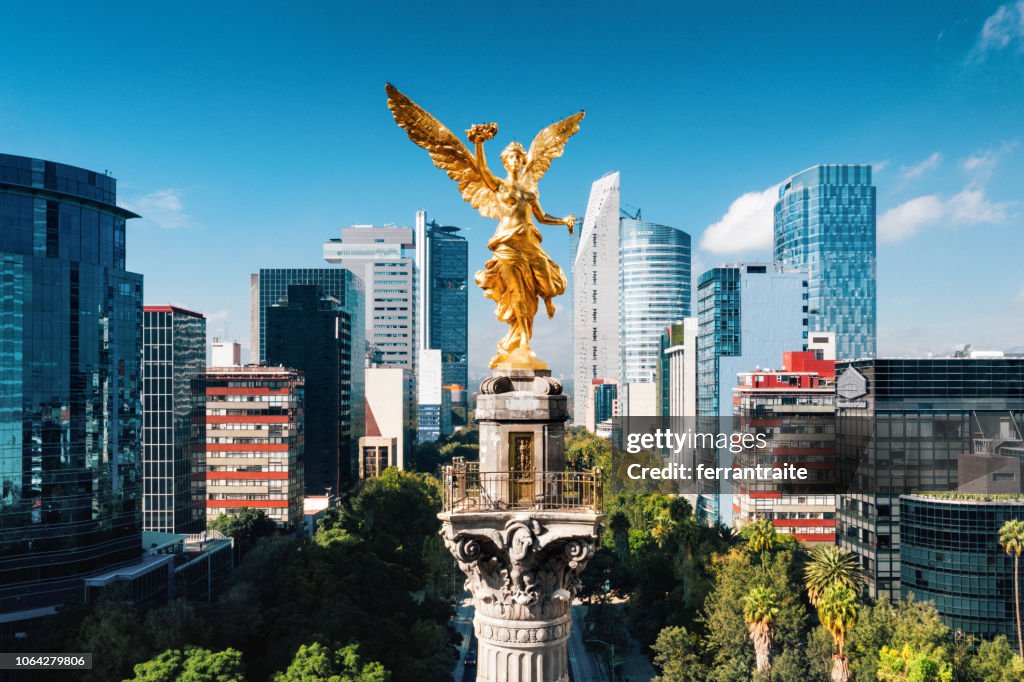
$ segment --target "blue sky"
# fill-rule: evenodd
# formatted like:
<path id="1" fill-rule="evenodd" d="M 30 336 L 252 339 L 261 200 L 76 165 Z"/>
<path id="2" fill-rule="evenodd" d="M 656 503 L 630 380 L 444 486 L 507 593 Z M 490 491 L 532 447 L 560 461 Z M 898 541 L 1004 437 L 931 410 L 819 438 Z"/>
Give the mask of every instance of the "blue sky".
<path id="1" fill-rule="evenodd" d="M 592 180 L 613 169 L 622 172 L 623 202 L 643 209 L 644 218 L 686 229 L 695 239 L 694 270 L 736 260 L 770 257 L 771 190 L 781 179 L 818 162 L 874 163 L 879 207 L 879 352 L 889 355 L 948 351 L 956 342 L 997 349 L 1024 345 L 1024 1 L 1009 2 L 713 3 L 640 2 L 490 3 L 5 3 L 1 5 L 0 150 L 109 171 L 119 180 L 119 201 L 145 216 L 129 228 L 129 268 L 145 274 L 147 303 L 172 302 L 208 313 L 210 336 L 227 334 L 248 345 L 248 274 L 260 267 L 321 267 L 321 243 L 349 223 L 411 224 L 415 210 L 469 229 L 471 271 L 483 264 L 492 225 L 460 200 L 454 186 L 395 125 L 385 106 L 383 84 L 390 80 L 456 131 L 478 122 L 499 121 L 498 149 L 513 137 L 525 142 L 549 122 L 584 107 L 588 118 L 541 185 L 543 207 L 553 214 L 583 213 Z M 471 369 L 481 369 L 502 331 L 478 290 L 471 299 Z M 560 373 L 571 374 L 565 307 L 555 320 L 538 322 L 536 348 Z M 565 231 L 550 227 L 545 245 L 567 267 Z"/>

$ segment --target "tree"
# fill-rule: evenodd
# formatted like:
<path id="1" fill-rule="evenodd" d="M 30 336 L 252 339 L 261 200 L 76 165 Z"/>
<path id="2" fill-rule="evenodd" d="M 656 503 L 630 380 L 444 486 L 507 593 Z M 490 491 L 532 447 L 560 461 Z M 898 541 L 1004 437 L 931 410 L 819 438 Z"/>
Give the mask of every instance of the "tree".
<path id="1" fill-rule="evenodd" d="M 767 672 L 771 667 L 771 650 L 775 621 L 779 612 L 778 597 L 774 591 L 762 586 L 754 588 L 746 597 L 744 603 L 744 619 L 748 626 L 750 637 L 754 645 L 756 660 L 756 667 L 759 672 Z"/>
<path id="2" fill-rule="evenodd" d="M 809 561 L 804 571 L 805 585 L 811 605 L 817 605 L 819 599 L 830 585 L 841 585 L 851 588 L 855 594 L 860 594 L 867 582 L 854 554 L 837 546 L 817 546 L 810 552 Z"/>
<path id="3" fill-rule="evenodd" d="M 217 516 L 208 526 L 210 530 L 215 530 L 234 538 L 239 556 L 243 555 L 256 544 L 257 540 L 275 535 L 277 531 L 277 524 L 261 510 L 247 507 L 243 507 L 236 513 L 227 513 Z"/>
<path id="4" fill-rule="evenodd" d="M 772 523 L 768 520 L 758 520 L 744 527 L 742 531 L 742 537 L 746 539 L 749 551 L 760 555 L 762 566 L 765 564 L 767 554 L 775 547 L 778 541 L 778 536 Z"/>
<path id="5" fill-rule="evenodd" d="M 701 657 L 703 649 L 699 637 L 680 626 L 663 628 L 652 648 L 654 655 L 653 663 L 661 673 L 654 682 L 706 682 L 708 670 Z"/>
<path id="6" fill-rule="evenodd" d="M 883 646 L 879 655 L 879 662 L 877 679 L 881 682 L 952 682 L 952 669 L 948 662 L 939 660 L 927 652 L 914 650 L 908 644 L 899 649 Z"/>
<path id="7" fill-rule="evenodd" d="M 1021 555 L 1024 550 L 1024 520 L 1013 519 L 1005 522 L 1000 529 L 999 544 L 1008 554 L 1013 556 L 1014 562 L 1014 601 L 1016 618 L 1018 655 L 1024 659 L 1024 637 L 1022 637 L 1022 629 L 1020 599 L 1020 585 L 1019 568 Z"/>
<path id="8" fill-rule="evenodd" d="M 348 520 L 349 530 L 354 530 L 366 540 L 372 550 L 385 560 L 397 562 L 415 571 L 421 570 L 425 538 L 436 535 L 441 525 L 436 515 L 441 510 L 441 490 L 439 482 L 431 476 L 388 468 L 378 477 L 365 481 L 352 502 L 352 510 Z"/>
<path id="9" fill-rule="evenodd" d="M 166 650 L 152 659 L 134 666 L 135 677 L 130 682 L 246 682 L 242 662 L 242 653 L 232 648 L 217 652 L 197 647 L 188 647 L 184 651 L 176 649 Z"/>
<path id="10" fill-rule="evenodd" d="M 975 655 L 969 658 L 967 668 L 971 682 L 1018 682 L 1024 678 L 1024 660 L 1016 655 L 1005 636 L 999 635 L 993 640 L 985 641 L 980 644 Z"/>
<path id="11" fill-rule="evenodd" d="M 300 646 L 287 670 L 278 673 L 273 677 L 274 682 L 305 682 L 313 680 L 325 682 L 388 682 L 391 677 L 389 672 L 378 662 L 363 663 L 358 654 L 358 647 L 352 644 L 336 650 L 319 643 Z"/>
<path id="12" fill-rule="evenodd" d="M 856 624 L 859 613 L 857 594 L 850 586 L 838 582 L 829 585 L 821 595 L 817 604 L 820 621 L 832 636 L 837 652 L 834 656 L 831 677 L 832 682 L 847 682 L 850 678 L 850 668 L 844 652 L 847 634 Z"/>
<path id="13" fill-rule="evenodd" d="M 915 601 L 912 597 L 894 604 L 883 598 L 873 606 L 862 608 L 857 624 L 848 634 L 846 650 L 854 680 L 875 680 L 880 677 L 878 673 L 881 649 L 886 646 L 898 650 L 907 645 L 912 651 L 920 652 L 937 661 L 948 662 L 952 659 L 950 647 L 950 630 L 942 621 L 932 603 Z"/>

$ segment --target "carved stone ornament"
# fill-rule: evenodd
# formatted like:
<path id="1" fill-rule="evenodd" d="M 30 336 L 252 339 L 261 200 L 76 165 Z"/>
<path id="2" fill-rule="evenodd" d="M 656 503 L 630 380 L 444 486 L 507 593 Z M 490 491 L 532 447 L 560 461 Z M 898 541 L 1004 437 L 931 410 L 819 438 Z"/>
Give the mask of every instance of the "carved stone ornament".
<path id="1" fill-rule="evenodd" d="M 512 519 L 506 523 L 503 530 L 480 528 L 454 530 L 446 523 L 442 531 L 446 545 L 467 577 L 465 587 L 472 593 L 478 612 L 493 618 L 524 621 L 550 621 L 565 615 L 580 585 L 579 575 L 594 552 L 596 535 L 580 535 L 580 527 L 546 528 L 536 519 Z M 533 642 L 538 635 L 534 633 L 529 635 Z M 552 634 L 545 631 L 541 639 Z"/>
<path id="2" fill-rule="evenodd" d="M 506 376 L 493 376 L 484 379 L 481 385 L 481 392 L 485 394 L 498 394 L 511 392 L 515 389 L 512 380 Z"/>

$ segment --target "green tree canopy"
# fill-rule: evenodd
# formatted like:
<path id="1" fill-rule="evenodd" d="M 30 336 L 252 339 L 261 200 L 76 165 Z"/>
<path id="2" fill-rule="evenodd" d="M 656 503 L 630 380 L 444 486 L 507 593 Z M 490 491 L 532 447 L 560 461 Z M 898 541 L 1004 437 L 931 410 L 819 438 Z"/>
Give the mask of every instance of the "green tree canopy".
<path id="1" fill-rule="evenodd" d="M 245 682 L 245 678 L 241 652 L 231 648 L 217 652 L 197 647 L 188 647 L 184 651 L 176 649 L 166 650 L 150 660 L 133 666 L 135 675 L 131 682 Z"/>
<path id="2" fill-rule="evenodd" d="M 337 650 L 315 642 L 311 644 L 300 646 L 287 670 L 274 675 L 274 682 L 389 682 L 391 675 L 379 662 L 363 663 L 358 654 L 358 646 L 351 644 Z"/>

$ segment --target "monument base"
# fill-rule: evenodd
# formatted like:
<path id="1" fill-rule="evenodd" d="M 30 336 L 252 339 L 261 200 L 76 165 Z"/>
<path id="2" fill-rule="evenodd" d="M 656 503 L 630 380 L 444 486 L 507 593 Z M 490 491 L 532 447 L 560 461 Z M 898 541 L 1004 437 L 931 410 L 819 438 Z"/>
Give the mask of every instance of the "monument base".
<path id="1" fill-rule="evenodd" d="M 445 470 L 445 511 L 441 515 L 443 540 L 467 578 L 465 585 L 472 595 L 475 609 L 474 628 L 479 642 L 477 682 L 568 682 L 567 642 L 571 631 L 571 605 L 579 586 L 579 576 L 596 547 L 604 517 L 600 510 L 600 472 L 565 471 L 564 444 L 567 401 L 560 384 L 546 368 L 501 368 L 482 383 L 475 410 L 480 432 L 480 463 L 457 462 Z"/>
<path id="2" fill-rule="evenodd" d="M 533 512 L 460 512 L 439 514 L 443 524 L 442 532 L 446 545 L 467 577 L 465 588 L 471 592 L 475 609 L 474 630 L 479 642 L 477 662 L 477 682 L 566 682 L 568 678 L 567 644 L 572 625 L 570 606 L 579 588 L 579 576 L 595 550 L 603 516 L 594 512 L 537 511 Z"/>

